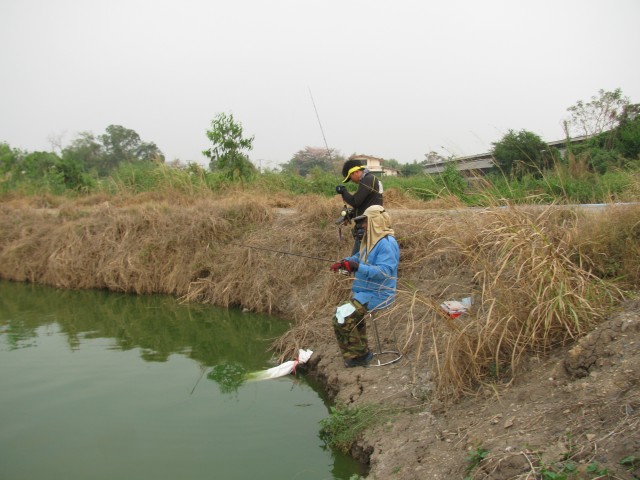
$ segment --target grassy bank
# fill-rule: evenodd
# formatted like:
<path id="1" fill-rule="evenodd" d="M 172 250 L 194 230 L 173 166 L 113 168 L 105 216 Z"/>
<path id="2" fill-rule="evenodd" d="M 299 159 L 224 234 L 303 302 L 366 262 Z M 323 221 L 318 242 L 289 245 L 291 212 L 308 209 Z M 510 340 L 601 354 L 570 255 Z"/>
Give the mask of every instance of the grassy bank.
<path id="1" fill-rule="evenodd" d="M 598 203 L 634 201 L 640 198 L 640 173 L 638 169 L 612 169 L 602 174 L 593 172 L 582 157 L 578 159 L 570 155 L 565 162 L 539 175 L 529 174 L 516 178 L 506 176 L 497 170 L 485 176 L 470 176 L 457 171 L 452 167 L 437 175 L 415 175 L 407 177 L 385 177 L 383 181 L 386 193 L 401 195 L 408 201 L 432 201 L 447 197 L 469 206 L 492 206 L 497 201 L 514 204 L 583 203 Z M 234 191 L 238 189 L 270 195 L 319 195 L 326 198 L 332 198 L 339 179 L 335 174 L 317 169 L 305 177 L 285 172 L 265 172 L 245 178 L 233 180 L 221 173 L 208 171 L 194 163 L 181 169 L 162 164 L 140 162 L 122 164 L 107 177 L 94 178 L 82 187 L 70 188 L 57 176 L 46 174 L 34 177 L 15 172 L 0 175 L 0 200 L 25 196 L 60 195 L 71 197 L 90 195 L 124 196 L 144 193 L 165 195 L 208 195 Z M 628 161 L 632 166 L 638 162 Z"/>
<path id="2" fill-rule="evenodd" d="M 424 393 L 450 399 L 475 391 L 484 384 L 512 382 L 529 353 L 543 352 L 592 330 L 625 291 L 636 291 L 640 282 L 640 207 L 614 205 L 598 211 L 556 206 L 455 210 L 462 203 L 449 196 L 433 202 L 421 202 L 392 189 L 386 199 L 401 248 L 399 296 L 395 306 L 385 315 L 387 332 L 396 334 L 418 380 L 428 370 L 434 387 Z M 350 279 L 330 274 L 327 262 L 249 248 L 255 246 L 337 260 L 349 254 L 351 241 L 346 229 L 340 242 L 334 221 L 342 206 L 337 197 L 254 192 L 239 188 L 215 194 L 206 189 L 195 191 L 176 186 L 150 192 L 109 195 L 105 193 L 75 198 L 48 196 L 5 198 L 0 205 L 0 278 L 41 283 L 72 289 L 96 288 L 140 294 L 167 293 L 187 301 L 241 307 L 291 318 L 294 327 L 273 345 L 281 357 L 290 357 L 297 349 L 332 340 L 330 319 L 334 306 L 348 296 Z M 439 303 L 472 295 L 475 304 L 470 314 L 453 319 L 443 316 Z"/>

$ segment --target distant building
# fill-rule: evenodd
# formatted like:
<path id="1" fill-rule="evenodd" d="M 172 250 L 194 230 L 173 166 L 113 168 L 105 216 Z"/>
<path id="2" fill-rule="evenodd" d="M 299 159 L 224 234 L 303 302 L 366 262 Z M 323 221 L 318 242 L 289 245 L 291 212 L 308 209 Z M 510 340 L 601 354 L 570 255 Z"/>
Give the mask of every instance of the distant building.
<path id="1" fill-rule="evenodd" d="M 348 158 L 350 159 L 359 160 L 365 163 L 368 170 L 375 174 L 383 176 L 396 176 L 399 174 L 398 170 L 391 168 L 383 166 L 382 163 L 384 159 L 372 156 L 366 155 L 353 155 Z"/>
<path id="2" fill-rule="evenodd" d="M 446 159 L 444 162 L 432 163 L 426 165 L 424 172 L 429 174 L 442 173 L 449 164 L 455 164 L 457 171 L 473 171 L 484 172 L 496 167 L 492 153 L 488 153 L 478 154 L 469 156 L 457 157 L 450 159 Z M 593 136 L 580 136 L 572 138 L 567 141 L 566 139 L 553 141 L 547 143 L 548 146 L 559 150 L 561 155 L 564 156 L 568 143 L 573 145 L 580 144 Z"/>

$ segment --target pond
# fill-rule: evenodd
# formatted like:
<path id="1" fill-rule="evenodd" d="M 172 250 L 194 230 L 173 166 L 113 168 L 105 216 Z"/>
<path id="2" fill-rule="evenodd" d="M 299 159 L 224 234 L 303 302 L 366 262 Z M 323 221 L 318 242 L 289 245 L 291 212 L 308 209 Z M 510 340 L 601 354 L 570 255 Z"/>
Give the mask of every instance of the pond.
<path id="1" fill-rule="evenodd" d="M 181 305 L 175 298 L 164 296 L 137 296 L 98 291 L 68 291 L 37 285 L 0 281 L 0 478 L 13 480 L 46 478 L 107 480 L 146 479 L 348 479 L 355 474 L 364 475 L 363 467 L 350 458 L 327 448 L 319 436 L 320 420 L 328 416 L 328 404 L 317 386 L 300 374 L 262 381 L 247 381 L 247 373 L 271 367 L 268 345 L 288 328 L 288 323 L 276 318 L 200 305 Z"/>

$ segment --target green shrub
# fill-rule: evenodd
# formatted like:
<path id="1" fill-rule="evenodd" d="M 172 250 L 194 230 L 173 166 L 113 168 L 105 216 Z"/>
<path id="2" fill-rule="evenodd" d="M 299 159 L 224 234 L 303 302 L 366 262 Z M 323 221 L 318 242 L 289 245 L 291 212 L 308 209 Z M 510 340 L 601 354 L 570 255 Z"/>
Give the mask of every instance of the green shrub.
<path id="1" fill-rule="evenodd" d="M 388 418 L 389 411 L 384 409 L 379 405 L 367 404 L 359 407 L 331 407 L 329 417 L 321 420 L 320 438 L 328 445 L 333 448 L 336 448 L 347 454 L 360 433 L 384 421 Z"/>

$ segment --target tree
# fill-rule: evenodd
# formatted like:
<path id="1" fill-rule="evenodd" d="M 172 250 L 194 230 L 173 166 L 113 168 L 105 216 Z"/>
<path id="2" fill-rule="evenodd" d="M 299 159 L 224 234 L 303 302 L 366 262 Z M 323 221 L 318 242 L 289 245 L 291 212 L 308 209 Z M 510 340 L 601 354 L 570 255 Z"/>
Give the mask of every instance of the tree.
<path id="1" fill-rule="evenodd" d="M 32 152 L 25 156 L 20 165 L 21 172 L 28 178 L 35 180 L 45 177 L 50 174 L 56 172 L 56 166 L 60 159 L 55 153 L 37 151 L 39 152 Z"/>
<path id="2" fill-rule="evenodd" d="M 120 164 L 125 162 L 154 161 L 164 163 L 164 157 L 162 153 L 154 143 L 148 143 L 142 142 L 137 132 L 119 125 L 111 125 L 106 128 L 106 133 L 100 136 L 99 138 L 104 148 L 104 163 L 100 173 L 105 174 L 112 170 Z"/>
<path id="3" fill-rule="evenodd" d="M 344 160 L 336 150 L 317 147 L 312 147 L 308 146 L 303 149 L 295 153 L 288 163 L 282 165 L 283 171 L 297 174 L 304 177 L 308 176 L 313 169 L 318 168 L 326 172 L 331 172 L 340 173 L 340 167 Z"/>
<path id="4" fill-rule="evenodd" d="M 77 138 L 68 146 L 62 149 L 62 159 L 69 160 L 78 163 L 83 166 L 86 171 L 94 171 L 97 173 L 106 169 L 106 163 L 104 160 L 104 147 L 99 143 L 91 132 L 81 132 Z"/>
<path id="5" fill-rule="evenodd" d="M 9 144 L 2 142 L 4 143 L 0 143 L 0 173 L 7 173 L 12 171 L 19 163 L 21 161 L 22 155 L 19 151 L 12 149 Z"/>
<path id="6" fill-rule="evenodd" d="M 403 176 L 408 176 L 419 175 L 424 174 L 424 167 L 423 163 L 419 163 L 414 159 L 413 163 L 403 164 L 401 165 L 400 172 Z"/>
<path id="7" fill-rule="evenodd" d="M 466 182 L 462 175 L 457 169 L 455 163 L 450 163 L 446 165 L 443 171 L 440 175 L 440 177 L 444 184 L 450 194 L 460 197 L 463 195 L 466 187 Z"/>
<path id="8" fill-rule="evenodd" d="M 615 146 L 616 150 L 623 156 L 631 160 L 636 160 L 640 159 L 640 104 L 634 104 L 626 107 L 616 133 Z"/>
<path id="9" fill-rule="evenodd" d="M 105 131 L 106 133 L 98 136 L 104 148 L 106 164 L 107 169 L 111 170 L 123 162 L 129 162 L 135 160 L 135 153 L 137 148 L 141 142 L 139 135 L 133 130 L 124 127 L 119 125 L 109 125 Z"/>
<path id="10" fill-rule="evenodd" d="M 142 142 L 138 147 L 136 151 L 136 156 L 137 160 L 150 162 L 161 163 L 165 163 L 165 158 L 163 154 L 159 149 L 155 143 L 151 142 Z"/>
<path id="11" fill-rule="evenodd" d="M 517 132 L 513 130 L 509 130 L 507 134 L 499 141 L 492 144 L 493 146 L 492 154 L 497 164 L 505 173 L 519 177 L 526 173 L 534 172 L 539 173 L 543 170 L 551 166 L 553 160 L 553 156 L 549 151 L 548 145 L 537 135 L 531 132 L 524 130 Z"/>
<path id="12" fill-rule="evenodd" d="M 441 156 L 441 155 L 434 151 L 430 151 L 429 153 L 425 154 L 425 160 L 422 162 L 426 165 L 428 165 L 442 163 L 445 161 L 445 158 Z"/>
<path id="13" fill-rule="evenodd" d="M 243 153 L 243 150 L 252 151 L 254 136 L 244 139 L 242 125 L 234 120 L 233 114 L 219 113 L 211 122 L 211 129 L 206 132 L 208 139 L 213 143 L 212 147 L 202 152 L 210 161 L 209 166 L 211 171 L 221 171 L 231 178 L 240 178 L 241 180 L 252 175 L 256 172 L 255 166 L 251 163 L 247 155 Z"/>
<path id="14" fill-rule="evenodd" d="M 401 167 L 401 165 L 399 161 L 395 159 L 384 159 L 381 164 L 385 167 L 394 169 L 398 171 L 400 171 Z"/>
<path id="15" fill-rule="evenodd" d="M 611 92 L 600 89 L 597 96 L 592 96 L 590 102 L 584 102 L 580 100 L 574 105 L 567 108 L 571 115 L 570 119 L 566 123 L 567 136 L 571 133 L 575 135 L 595 135 L 613 129 L 619 124 L 625 110 L 630 103 L 629 97 L 624 97 L 619 88 Z"/>
<path id="16" fill-rule="evenodd" d="M 640 158 L 640 104 L 631 104 L 626 106 L 619 118 L 619 124 L 611 130 L 592 136 L 584 142 L 570 148 L 574 155 L 585 159 L 592 170 L 601 174 L 610 170 L 637 166 L 637 162 Z"/>
<path id="17" fill-rule="evenodd" d="M 21 177 L 40 185 L 44 185 L 56 192 L 61 192 L 67 189 L 87 189 L 95 185 L 94 179 L 85 171 L 83 164 L 71 157 L 61 158 L 56 154 L 52 152 L 31 152 L 24 157 L 20 162 L 18 166 Z"/>
<path id="18" fill-rule="evenodd" d="M 81 132 L 78 137 L 67 147 L 62 150 L 62 157 L 67 160 L 72 160 L 81 164 L 85 170 L 94 172 L 101 176 L 105 176 L 122 163 L 128 163 L 150 161 L 164 163 L 164 156 L 155 143 L 142 142 L 137 132 L 119 125 L 110 125 L 105 129 L 105 133 L 96 137 L 90 132 Z"/>
<path id="19" fill-rule="evenodd" d="M 60 176 L 65 188 L 76 190 L 86 190 L 95 186 L 95 178 L 88 174 L 81 163 L 72 159 L 61 158 L 55 165 L 56 173 Z"/>

